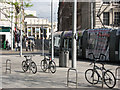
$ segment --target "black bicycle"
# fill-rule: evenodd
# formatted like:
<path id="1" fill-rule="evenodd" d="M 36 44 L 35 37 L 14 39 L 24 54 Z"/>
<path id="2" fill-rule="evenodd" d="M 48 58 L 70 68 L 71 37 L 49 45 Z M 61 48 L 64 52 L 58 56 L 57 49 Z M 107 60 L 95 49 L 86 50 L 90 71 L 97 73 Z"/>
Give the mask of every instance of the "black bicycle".
<path id="1" fill-rule="evenodd" d="M 103 81 L 109 88 L 113 88 L 116 84 L 116 79 L 113 73 L 109 70 L 105 69 L 104 64 L 105 63 L 101 62 L 99 63 L 103 66 L 102 67 L 98 67 L 96 64 L 96 61 L 99 61 L 94 59 L 95 61 L 90 64 L 90 65 L 94 64 L 93 67 L 93 69 L 87 69 L 85 72 L 85 79 L 91 84 L 97 84 L 97 83 L 102 81 L 103 79 Z M 99 70 L 104 73 L 102 74 L 104 75 L 99 75 L 101 74 L 97 71 Z"/>
<path id="2" fill-rule="evenodd" d="M 57 72 L 56 71 L 56 63 L 52 60 L 51 60 L 50 56 L 48 59 L 45 55 L 44 58 L 41 62 L 41 66 L 40 64 L 42 70 L 44 71 L 42 72 L 46 72 L 47 68 L 48 69 L 53 73 Z"/>
<path id="3" fill-rule="evenodd" d="M 34 61 L 32 61 L 32 56 L 23 56 L 27 59 L 23 61 L 22 64 L 22 68 L 25 73 L 28 69 L 32 71 L 32 72 L 34 75 L 37 71 L 37 67 Z"/>

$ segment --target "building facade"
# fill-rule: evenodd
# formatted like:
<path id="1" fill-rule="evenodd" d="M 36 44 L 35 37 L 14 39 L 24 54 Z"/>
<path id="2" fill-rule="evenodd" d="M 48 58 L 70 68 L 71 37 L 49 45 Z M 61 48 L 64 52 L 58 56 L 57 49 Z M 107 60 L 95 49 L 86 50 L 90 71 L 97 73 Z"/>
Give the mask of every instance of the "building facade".
<path id="1" fill-rule="evenodd" d="M 65 31 L 72 30 L 72 22 L 73 8 L 73 2 L 66 2 L 62 3 L 64 2 L 59 2 L 58 17 L 58 30 L 61 31 Z M 79 2 L 77 4 L 77 30 L 79 30 L 85 28 L 90 28 L 90 18 L 91 20 L 90 15 L 90 3 L 88 2 L 81 2 L 83 3 Z"/>
<path id="2" fill-rule="evenodd" d="M 117 27 L 116 28 L 118 27 L 119 29 L 120 25 L 120 1 L 118 1 L 114 0 L 116 1 L 111 0 L 114 2 L 105 2 L 101 0 L 101 2 L 96 2 L 95 7 L 96 7 L 95 10 L 96 11 L 95 16 L 95 28 L 99 28 L 104 26 L 103 25 L 106 27 L 111 28 Z M 97 18 L 97 14 L 99 16 L 100 15 L 100 19 L 99 18 L 98 16 Z M 101 22 L 100 20 L 101 19 Z"/>
<path id="3" fill-rule="evenodd" d="M 8 40 L 10 47 L 11 45 L 11 31 L 15 29 L 14 28 L 15 24 L 14 26 L 15 18 L 13 18 L 15 15 L 15 10 L 14 6 L 6 3 L 7 1 L 8 0 L 3 0 L 1 1 L 0 2 L 0 34 L 1 40 L 0 40 L 3 45 L 3 42 Z M 15 0 L 10 0 L 11 2 L 15 2 Z M 0 48 L 4 48 L 2 47 L 0 47 Z M 13 13 L 10 13 L 11 12 Z"/>
<path id="4" fill-rule="evenodd" d="M 49 39 L 49 37 L 51 34 L 51 24 L 48 20 L 48 19 L 39 18 L 35 16 L 29 16 L 29 15 L 25 17 L 25 22 L 26 26 L 25 33 L 27 37 L 30 36 L 34 36 L 36 40 L 37 39 L 42 39 L 44 36 L 44 39 Z M 54 31 L 56 31 L 56 27 L 57 27 L 55 22 L 54 25 Z"/>
<path id="5" fill-rule="evenodd" d="M 120 21 L 120 4 L 119 0 L 118 2 L 113 2 L 113 0 L 109 2 L 104 2 L 104 0 L 98 0 L 100 1 L 92 2 L 77 2 L 77 30 L 80 30 L 92 28 L 96 28 L 107 27 L 111 28 L 115 27 L 119 27 Z M 72 22 L 73 6 L 73 2 L 65 2 L 66 1 L 64 0 L 64 2 L 60 2 L 59 1 L 58 17 L 58 29 L 59 31 L 63 31 L 72 30 Z"/>

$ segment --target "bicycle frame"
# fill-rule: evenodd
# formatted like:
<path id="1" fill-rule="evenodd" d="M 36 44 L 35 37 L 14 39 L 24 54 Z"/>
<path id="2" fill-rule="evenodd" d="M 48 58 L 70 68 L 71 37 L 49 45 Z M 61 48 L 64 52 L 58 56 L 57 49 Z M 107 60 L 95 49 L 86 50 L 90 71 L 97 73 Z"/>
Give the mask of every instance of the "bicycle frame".
<path id="1" fill-rule="evenodd" d="M 99 78 L 101 78 L 102 81 L 102 77 L 97 70 L 99 70 L 104 73 L 107 71 L 104 67 L 103 63 L 102 66 L 103 67 L 97 67 L 99 66 L 95 65 L 95 61 L 94 64 L 93 68 L 94 72 L 96 72 L 98 74 Z"/>

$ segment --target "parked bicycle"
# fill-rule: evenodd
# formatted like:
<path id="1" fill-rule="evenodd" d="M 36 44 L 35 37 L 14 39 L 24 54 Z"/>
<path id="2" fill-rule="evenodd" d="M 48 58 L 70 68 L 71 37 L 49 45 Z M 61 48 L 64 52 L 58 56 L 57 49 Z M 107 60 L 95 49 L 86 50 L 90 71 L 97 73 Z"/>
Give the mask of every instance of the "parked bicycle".
<path id="1" fill-rule="evenodd" d="M 56 63 L 52 60 L 51 60 L 50 56 L 48 59 L 45 55 L 44 58 L 41 62 L 41 66 L 40 64 L 42 70 L 44 71 L 42 72 L 46 72 L 47 68 L 48 69 L 53 73 L 57 72 L 56 71 Z"/>
<path id="2" fill-rule="evenodd" d="M 95 59 L 93 60 L 95 61 L 90 64 L 91 66 L 93 63 L 93 69 L 87 69 L 85 72 L 85 79 L 91 84 L 97 84 L 99 82 L 103 81 L 109 88 L 113 88 L 116 84 L 116 79 L 113 73 L 109 70 L 108 70 L 104 67 L 104 63 L 102 62 L 99 63 L 103 66 L 101 67 L 97 66 L 96 63 L 96 62 L 100 60 L 98 58 L 97 60 Z M 101 76 L 98 70 L 101 70 L 99 71 L 103 72 L 103 76 L 102 74 Z"/>
<path id="3" fill-rule="evenodd" d="M 32 56 L 23 56 L 27 59 L 23 61 L 22 64 L 22 68 L 25 73 L 29 68 L 30 72 L 31 70 L 34 75 L 37 71 L 37 67 L 34 61 L 32 61 Z"/>

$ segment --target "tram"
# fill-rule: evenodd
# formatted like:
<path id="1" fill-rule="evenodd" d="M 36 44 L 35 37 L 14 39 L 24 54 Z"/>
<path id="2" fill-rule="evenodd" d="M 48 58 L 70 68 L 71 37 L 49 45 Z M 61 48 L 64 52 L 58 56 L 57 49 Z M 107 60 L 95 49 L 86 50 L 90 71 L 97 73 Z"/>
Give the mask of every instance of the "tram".
<path id="1" fill-rule="evenodd" d="M 93 54 L 95 58 L 99 58 L 100 54 L 103 54 L 106 58 L 103 59 L 104 61 L 107 60 L 105 61 L 118 62 L 116 61 L 120 62 L 120 30 L 118 29 L 111 29 L 102 28 L 98 29 L 89 29 L 84 32 L 83 39 L 82 49 L 83 51 L 82 53 L 84 58 L 88 58 L 91 59 L 93 58 Z"/>
<path id="2" fill-rule="evenodd" d="M 77 36 L 76 34 L 77 38 L 76 37 L 77 41 L 77 56 L 78 58 L 91 59 L 89 60 L 93 59 L 93 55 L 95 58 L 99 58 L 100 54 L 104 55 L 106 58 L 101 59 L 104 61 L 109 61 L 116 62 L 116 61 L 120 62 L 120 29 L 115 29 L 103 28 L 99 28 L 97 29 L 90 29 L 79 31 L 77 31 Z M 62 52 L 63 51 L 64 51 L 68 50 L 69 52 L 69 56 L 72 57 L 72 31 L 64 31 L 60 32 L 56 32 L 54 36 L 54 50 L 55 54 L 58 54 Z"/>

